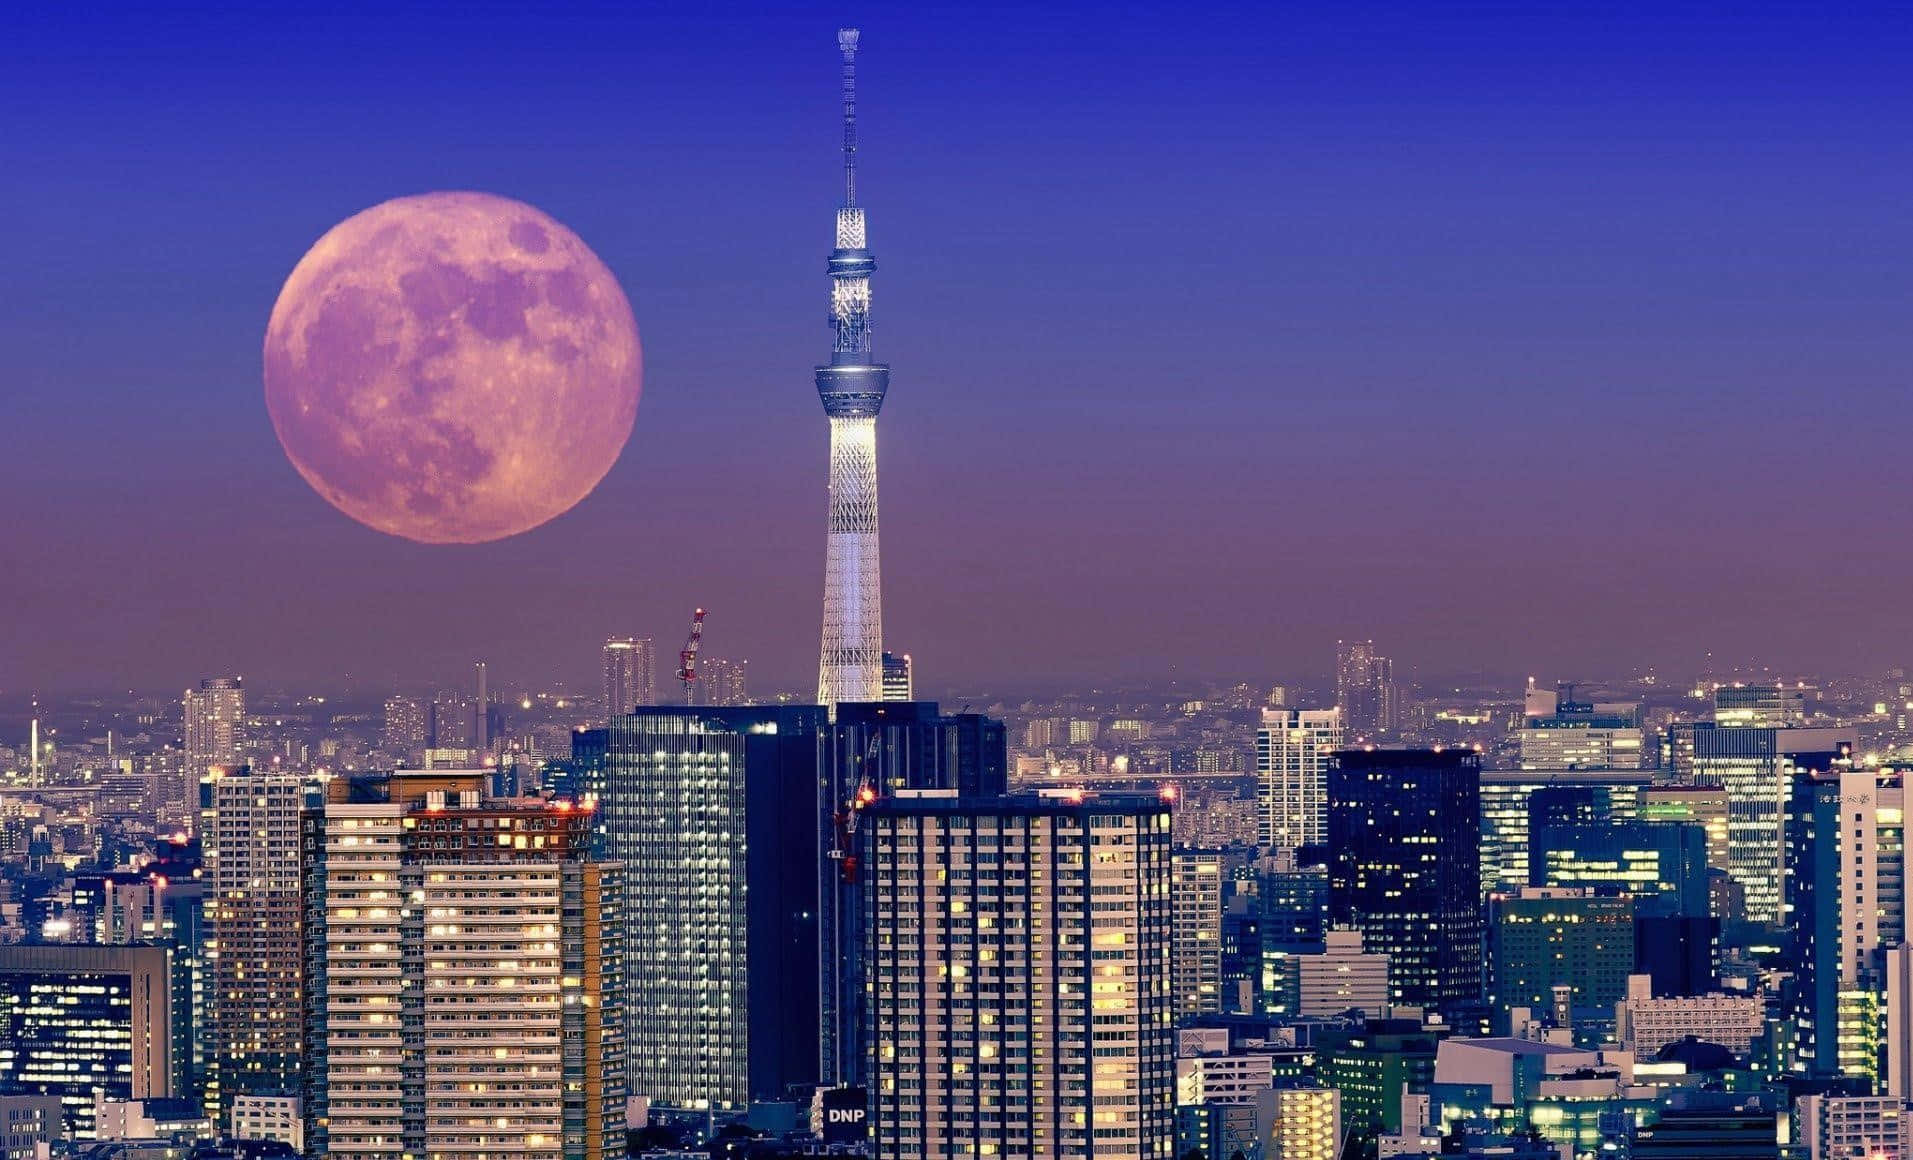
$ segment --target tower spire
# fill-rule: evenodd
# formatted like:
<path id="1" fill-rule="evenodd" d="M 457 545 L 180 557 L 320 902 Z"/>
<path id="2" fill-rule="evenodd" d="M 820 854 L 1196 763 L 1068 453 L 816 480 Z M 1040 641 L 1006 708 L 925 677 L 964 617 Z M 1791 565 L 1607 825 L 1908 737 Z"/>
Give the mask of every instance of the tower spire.
<path id="1" fill-rule="evenodd" d="M 856 204 L 856 164 L 857 142 L 855 98 L 855 59 L 861 31 L 852 27 L 838 30 L 838 43 L 842 55 L 843 153 L 845 188 L 844 208 L 853 208 Z"/>

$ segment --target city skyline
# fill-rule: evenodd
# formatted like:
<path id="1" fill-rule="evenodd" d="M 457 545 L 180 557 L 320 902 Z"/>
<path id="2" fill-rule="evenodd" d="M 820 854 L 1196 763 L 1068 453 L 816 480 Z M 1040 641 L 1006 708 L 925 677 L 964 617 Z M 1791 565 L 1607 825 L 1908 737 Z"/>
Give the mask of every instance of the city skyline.
<path id="1" fill-rule="evenodd" d="M 1300 665 L 1348 635 L 1372 636 L 1421 671 L 1695 665 L 1708 649 L 1860 672 L 1885 666 L 1910 626 L 1889 579 L 1904 565 L 1889 439 L 1910 405 L 1893 384 L 1904 283 L 1899 85 L 1908 32 L 1875 8 L 1807 18 L 1639 6 L 1588 14 L 1293 13 L 1114 24 L 1041 9 L 1006 44 L 994 16 L 933 11 L 869 21 L 872 188 L 884 207 L 885 354 L 910 368 L 911 402 L 886 421 L 890 639 L 940 684 L 998 673 L 1134 676 L 1195 650 L 1224 672 Z M 230 671 L 288 679 L 469 663 L 475 623 L 499 672 L 581 671 L 595 640 L 634 631 L 670 639 L 681 609 L 705 605 L 768 686 L 800 688 L 815 659 L 819 433 L 801 376 L 823 336 L 815 295 L 819 213 L 834 202 L 835 94 L 788 46 L 845 14 L 793 7 L 711 30 L 663 9 L 582 8 L 529 34 L 509 12 L 477 13 L 421 64 L 424 22 L 400 13 L 377 44 L 304 14 L 80 26 L 60 12 L 23 15 L 33 50 L 2 82 L 26 129 L 5 205 L 22 249 L 0 287 L 14 387 L 0 403 L 0 488 L 20 516 L 0 591 L 10 609 L 0 689 L 69 688 L 105 667 L 144 688 Z M 502 544 L 440 553 L 363 534 L 307 495 L 276 449 L 258 393 L 258 336 L 273 289 L 309 241 L 345 213 L 390 196 L 450 186 L 528 197 L 579 229 L 624 282 L 645 330 L 652 382 L 630 448 L 597 493 L 554 525 Z M 496 63 L 503 42 L 546 84 L 535 98 L 469 109 L 460 78 Z M 1755 466 L 1769 479 L 1821 445 L 1843 451 L 1832 491 L 1771 482 L 1748 504 L 1716 481 Z M 1287 506 L 1325 514 L 1304 569 L 1267 525 Z M 128 169 L 172 210 L 155 230 L 114 178 Z M 104 85 L 77 87 L 74 64 L 118 45 L 124 58 Z M 1772 544 L 1777 535 L 1863 553 L 1862 569 Z M 1135 235 L 1173 237 L 1173 278 Z M 615 548 L 588 577 L 568 567 L 585 546 Z M 983 58 L 1022 79 L 1005 87 L 967 67 Z M 164 66 L 169 102 L 143 103 Z"/>

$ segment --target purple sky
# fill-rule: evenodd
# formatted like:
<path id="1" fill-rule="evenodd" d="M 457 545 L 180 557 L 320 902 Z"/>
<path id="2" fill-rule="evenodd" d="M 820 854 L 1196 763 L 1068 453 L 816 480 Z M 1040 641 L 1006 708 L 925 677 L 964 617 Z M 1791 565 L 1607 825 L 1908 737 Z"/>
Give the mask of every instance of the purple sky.
<path id="1" fill-rule="evenodd" d="M 460 680 L 478 655 L 500 679 L 590 679 L 605 634 L 648 633 L 674 649 L 694 604 L 709 607 L 707 650 L 751 659 L 759 686 L 802 686 L 814 676 L 823 547 L 825 426 L 809 370 L 827 351 L 825 259 L 836 192 L 835 24 L 863 20 L 863 199 L 871 214 L 878 352 L 895 367 L 881 426 L 887 639 L 916 655 L 928 689 L 1059 675 L 1238 674 L 1275 680 L 1327 671 L 1336 636 L 1373 636 L 1407 668 L 1584 674 L 1649 665 L 1691 674 L 1704 656 L 1869 671 L 1913 656 L 1905 447 L 1913 333 L 1913 29 L 1892 6 L 1353 4 L 1260 8 L 957 7 L 476 7 L 385 16 L 303 6 L 234 14 L 18 6 L 0 18 L 7 256 L 0 278 L 0 689 L 182 685 L 200 676 Z M 283 459 L 260 394 L 260 337 L 279 285 L 311 242 L 340 219 L 389 197 L 449 187 L 528 200 L 578 232 L 624 283 L 645 343 L 646 385 L 633 439 L 600 488 L 568 515 L 517 539 L 475 547 L 423 547 L 367 531 L 326 506 Z"/>

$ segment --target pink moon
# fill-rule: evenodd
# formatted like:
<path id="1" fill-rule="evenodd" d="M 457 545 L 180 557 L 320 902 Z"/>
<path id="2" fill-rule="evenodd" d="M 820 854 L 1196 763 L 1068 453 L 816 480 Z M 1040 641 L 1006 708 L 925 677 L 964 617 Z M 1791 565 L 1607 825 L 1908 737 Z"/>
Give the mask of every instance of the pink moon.
<path id="1" fill-rule="evenodd" d="M 519 534 L 561 515 L 591 492 L 616 461 L 633 428 L 641 391 L 641 348 L 632 311 L 614 276 L 573 232 L 531 205 L 483 193 L 443 192 L 393 199 L 357 214 L 328 231 L 293 268 L 272 311 L 264 342 L 265 397 L 274 429 L 293 467 L 331 505 L 370 528 L 422 543 L 479 543 Z"/>

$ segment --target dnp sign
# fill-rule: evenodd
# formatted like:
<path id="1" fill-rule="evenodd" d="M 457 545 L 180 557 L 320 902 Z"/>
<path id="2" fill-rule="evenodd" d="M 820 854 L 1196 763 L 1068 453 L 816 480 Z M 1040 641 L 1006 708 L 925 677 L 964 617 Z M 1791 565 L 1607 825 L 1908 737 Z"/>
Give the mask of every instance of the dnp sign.
<path id="1" fill-rule="evenodd" d="M 846 1087 L 827 1090 L 823 1094 L 823 1138 L 826 1144 L 851 1144 L 863 1142 L 867 1134 L 867 1096 L 863 1087 Z"/>

